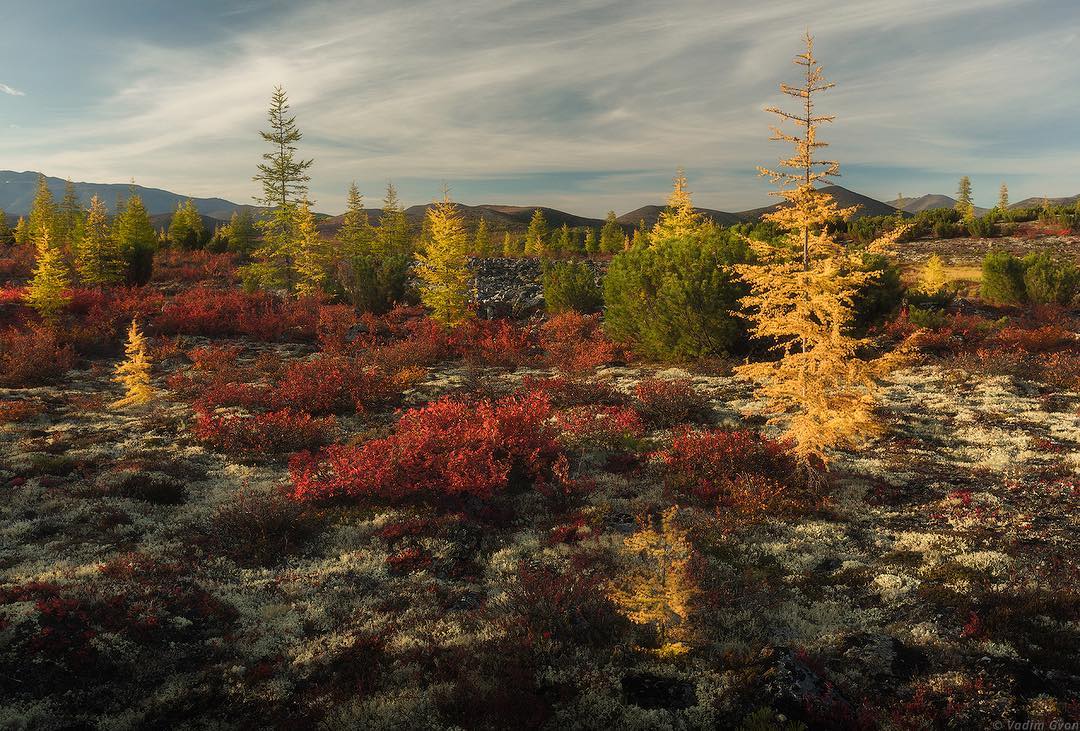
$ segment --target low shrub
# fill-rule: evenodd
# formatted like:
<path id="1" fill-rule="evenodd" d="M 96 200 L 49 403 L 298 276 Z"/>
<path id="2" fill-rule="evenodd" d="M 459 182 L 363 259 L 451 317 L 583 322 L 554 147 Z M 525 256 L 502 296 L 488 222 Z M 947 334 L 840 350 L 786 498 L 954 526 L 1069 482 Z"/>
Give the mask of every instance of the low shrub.
<path id="1" fill-rule="evenodd" d="M 206 446 L 239 458 L 255 460 L 269 460 L 280 459 L 294 452 L 316 449 L 327 443 L 334 421 L 332 417 L 317 419 L 306 413 L 285 409 L 252 416 L 242 415 L 217 415 L 197 407 L 195 434 L 197 440 Z"/>
<path id="2" fill-rule="evenodd" d="M 542 394 L 533 393 L 499 400 L 470 403 L 444 398 L 402 414 L 391 435 L 358 446 L 334 445 L 317 455 L 299 455 L 291 465 L 295 497 L 306 501 L 338 497 L 370 497 L 393 500 L 416 496 L 473 496 L 486 499 L 517 482 L 545 481 L 560 451 L 547 421 L 552 407 Z"/>
<path id="3" fill-rule="evenodd" d="M 25 329 L 11 328 L 0 333 L 0 387 L 20 387 L 50 383 L 73 367 L 75 362 L 74 348 L 66 344 L 62 345 L 57 332 L 50 328 L 36 325 Z"/>
<path id="4" fill-rule="evenodd" d="M 183 291 L 165 305 L 155 324 L 159 332 L 166 334 L 181 334 L 217 337 L 245 337 L 268 342 L 290 339 L 311 340 L 315 338 L 319 309 L 318 301 L 310 298 L 293 299 L 279 298 L 265 292 L 247 293 L 237 290 L 218 290 L 200 287 Z"/>
<path id="5" fill-rule="evenodd" d="M 270 408 L 278 409 L 287 408 L 312 414 L 338 414 L 381 409 L 398 404 L 405 389 L 410 388 L 424 372 L 408 367 L 391 374 L 376 368 L 364 366 L 349 358 L 322 355 L 309 360 L 297 361 L 288 366 L 280 382 L 275 385 L 269 397 Z"/>
<path id="6" fill-rule="evenodd" d="M 18 422 L 33 418 L 40 414 L 44 411 L 44 406 L 40 401 L 22 400 L 0 400 L 0 424 Z"/>
<path id="7" fill-rule="evenodd" d="M 1072 262 L 1065 260 L 1057 261 L 1046 251 L 1030 254 L 1023 259 L 1023 284 L 1028 300 L 1036 304 L 1052 304 L 1067 306 L 1073 301 L 1080 290 L 1080 270 Z"/>
<path id="8" fill-rule="evenodd" d="M 862 327 L 866 327 L 880 320 L 887 315 L 897 310 L 903 300 L 905 289 L 901 281 L 901 272 L 897 265 L 887 256 L 880 254 L 863 253 L 861 271 L 875 272 L 877 276 L 858 291 L 853 300 L 855 325 Z"/>
<path id="9" fill-rule="evenodd" d="M 554 407 L 567 407 L 597 404 L 604 405 L 618 405 L 626 401 L 626 397 L 610 382 L 563 376 L 556 376 L 548 378 L 540 378 L 528 376 L 523 379 L 519 390 L 523 392 L 538 391 L 543 393 Z"/>
<path id="10" fill-rule="evenodd" d="M 585 451 L 604 451 L 608 452 L 629 451 L 637 448 L 645 434 L 644 424 L 639 414 L 632 407 L 618 406 L 593 406 L 575 407 L 557 414 L 556 422 L 561 431 L 561 440 L 573 449 Z"/>
<path id="11" fill-rule="evenodd" d="M 450 347 L 457 356 L 472 364 L 495 367 L 516 368 L 527 364 L 536 356 L 537 344 L 534 334 L 530 328 L 522 327 L 510 320 L 504 319 L 487 320 L 481 319 L 473 319 L 452 331 L 449 343 Z"/>
<path id="12" fill-rule="evenodd" d="M 178 248 L 168 248 L 156 252 L 153 261 L 153 281 L 162 282 L 182 282 L 186 283 L 205 282 L 209 280 L 218 280 L 223 283 L 234 282 L 237 276 L 235 256 L 233 253 L 214 253 L 204 250 L 186 250 Z"/>
<path id="13" fill-rule="evenodd" d="M 293 500 L 279 490 L 259 491 L 251 489 L 244 489 L 235 493 L 229 501 L 219 506 L 209 518 L 205 530 L 210 548 L 242 565 L 266 567 L 277 565 L 289 556 L 298 553 L 310 539 L 319 533 L 320 521 L 309 509 Z"/>
<path id="14" fill-rule="evenodd" d="M 739 515 L 795 512 L 817 506 L 817 498 L 805 490 L 799 479 L 797 463 L 784 445 L 747 430 L 732 431 L 719 429 L 707 431 L 686 431 L 676 436 L 670 447 L 659 454 L 666 471 L 665 486 L 678 494 L 688 496 Z"/>
<path id="15" fill-rule="evenodd" d="M 680 359 L 723 355 L 741 346 L 745 340 L 745 324 L 737 315 L 740 298 L 747 294 L 746 285 L 733 271 L 733 265 L 748 262 L 750 255 L 746 241 L 732 232 L 705 226 L 699 234 L 687 238 L 659 241 L 648 247 L 633 247 L 615 256 L 604 279 L 605 330 L 614 341 L 626 344 L 646 357 L 661 359 Z"/>
<path id="16" fill-rule="evenodd" d="M 1023 261 L 1007 252 L 998 251 L 988 254 L 984 259 L 982 265 L 981 296 L 988 301 L 997 304 L 1021 304 L 1026 298 Z"/>
<path id="17" fill-rule="evenodd" d="M 545 264 L 541 279 L 546 310 L 549 314 L 554 315 L 569 311 L 585 314 L 590 314 L 600 310 L 603 303 L 602 294 L 591 268 L 585 261 L 571 260 Z"/>
<path id="18" fill-rule="evenodd" d="M 668 379 L 651 378 L 640 381 L 635 388 L 636 408 L 646 422 L 653 426 L 664 428 L 687 423 L 697 423 L 705 420 L 709 412 L 709 399 L 695 388 L 689 379 Z"/>
<path id="19" fill-rule="evenodd" d="M 969 236 L 976 238 L 989 238 L 995 235 L 996 229 L 995 222 L 991 216 L 973 217 L 966 222 L 966 230 Z"/>
<path id="20" fill-rule="evenodd" d="M 599 315 L 584 315 L 574 312 L 565 312 L 545 322 L 540 328 L 540 344 L 545 353 L 545 359 L 548 365 L 560 371 L 571 373 L 578 373 L 592 370 L 600 366 L 610 364 L 616 360 L 616 346 L 605 336 L 600 324 Z"/>

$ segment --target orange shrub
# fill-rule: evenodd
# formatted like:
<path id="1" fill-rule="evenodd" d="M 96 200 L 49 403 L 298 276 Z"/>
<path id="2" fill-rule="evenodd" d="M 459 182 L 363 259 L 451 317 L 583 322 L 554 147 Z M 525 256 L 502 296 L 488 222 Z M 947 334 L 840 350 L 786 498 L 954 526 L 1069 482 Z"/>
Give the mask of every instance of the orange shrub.
<path id="1" fill-rule="evenodd" d="M 568 310 L 550 319 L 541 326 L 540 341 L 548 365 L 558 370 L 571 373 L 588 371 L 616 361 L 616 346 L 604 334 L 601 328 L 599 314 L 584 315 Z"/>

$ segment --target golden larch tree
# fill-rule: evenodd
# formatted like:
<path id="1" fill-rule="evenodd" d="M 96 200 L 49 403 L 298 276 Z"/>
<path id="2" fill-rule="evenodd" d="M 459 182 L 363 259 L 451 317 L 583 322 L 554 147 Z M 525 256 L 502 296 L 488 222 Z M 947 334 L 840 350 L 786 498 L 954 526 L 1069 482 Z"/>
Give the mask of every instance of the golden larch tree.
<path id="1" fill-rule="evenodd" d="M 134 318 L 129 331 L 125 349 L 126 359 L 116 367 L 114 380 L 125 387 L 125 396 L 111 404 L 115 408 L 145 404 L 151 402 L 155 397 L 155 392 L 151 385 L 151 365 L 147 352 L 147 343 Z"/>
<path id="2" fill-rule="evenodd" d="M 818 150 L 828 145 L 817 138 L 818 126 L 834 119 L 815 113 L 814 95 L 831 88 L 814 56 L 812 36 L 806 34 L 806 51 L 796 56 L 795 63 L 805 70 L 803 86 L 780 85 L 783 93 L 801 100 L 801 111 L 793 114 L 774 107 L 766 110 L 801 129 L 791 135 L 774 125 L 772 139 L 791 143 L 795 154 L 781 161 L 777 169 L 758 168 L 779 187 L 772 194 L 784 198 L 787 204 L 763 218 L 779 225 L 787 234 L 779 244 L 749 239 L 759 262 L 735 268 L 751 287 L 751 293 L 742 300 L 756 337 L 773 344 L 779 359 L 739 366 L 737 374 L 756 383 L 758 395 L 766 399 L 772 423 L 786 422 L 786 433 L 804 466 L 828 465 L 827 449 L 842 446 L 856 446 L 878 430 L 873 411 L 875 400 L 875 375 L 892 361 L 864 362 L 856 354 L 868 341 L 851 335 L 855 295 L 878 274 L 861 270 L 862 251 L 851 251 L 835 239 L 826 223 L 851 217 L 856 208 L 839 208 L 832 197 L 816 189 L 816 183 L 840 174 L 837 161 L 817 159 Z M 882 254 L 901 232 L 900 228 L 871 244 L 866 251 Z"/>
<path id="3" fill-rule="evenodd" d="M 700 228 L 703 222 L 703 216 L 694 210 L 691 194 L 687 187 L 687 179 L 681 167 L 673 179 L 673 189 L 668 199 L 666 208 L 662 211 L 653 227 L 649 239 L 652 243 L 669 239 L 683 238 L 692 234 Z"/>
<path id="4" fill-rule="evenodd" d="M 635 568 L 612 584 L 608 596 L 632 622 L 656 626 L 659 643 L 659 655 L 667 657 L 678 656 L 688 651 L 691 634 L 689 627 L 690 605 L 698 590 L 690 576 L 689 565 L 693 550 L 685 531 L 676 525 L 678 507 L 671 507 L 660 516 L 659 531 L 654 527 L 652 520 L 642 519 L 636 532 L 624 539 L 624 547 L 634 555 Z"/>
<path id="5" fill-rule="evenodd" d="M 443 199 L 432 204 L 427 211 L 427 233 L 424 250 L 416 256 L 417 265 L 416 273 L 421 282 L 420 297 L 423 304 L 430 309 L 432 318 L 446 326 L 456 326 L 468 320 L 472 314 L 469 306 L 475 291 L 474 275 L 468 267 L 468 255 L 469 243 L 464 221 L 456 204 L 450 199 L 448 191 L 444 191 Z"/>
<path id="6" fill-rule="evenodd" d="M 935 253 L 928 260 L 924 268 L 920 284 L 923 291 L 932 294 L 940 292 L 945 288 L 947 281 L 944 262 L 940 256 Z"/>
<path id="7" fill-rule="evenodd" d="M 66 306 L 71 300 L 70 287 L 70 278 L 67 265 L 59 247 L 51 244 L 49 228 L 43 228 L 36 237 L 37 258 L 25 300 L 46 322 L 55 323 Z"/>
<path id="8" fill-rule="evenodd" d="M 329 274 L 333 256 L 329 243 L 320 236 L 315 218 L 308 202 L 304 200 L 297 210 L 294 228 L 296 232 L 296 240 L 293 246 L 294 290 L 298 296 L 316 296 L 325 291 L 330 278 Z"/>
<path id="9" fill-rule="evenodd" d="M 1009 191 L 1006 183 L 1002 182 L 999 189 L 999 195 L 998 208 L 1001 212 L 1005 212 L 1008 208 L 1009 204 Z"/>

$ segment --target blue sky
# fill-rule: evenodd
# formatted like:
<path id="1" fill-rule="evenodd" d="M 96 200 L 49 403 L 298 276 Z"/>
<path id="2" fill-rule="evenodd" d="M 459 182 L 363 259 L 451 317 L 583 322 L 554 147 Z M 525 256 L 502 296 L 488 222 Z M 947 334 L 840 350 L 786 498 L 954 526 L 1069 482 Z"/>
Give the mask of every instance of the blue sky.
<path id="1" fill-rule="evenodd" d="M 843 169 L 839 183 L 883 200 L 932 192 L 954 193 L 959 175 L 971 175 L 977 204 L 991 206 L 1003 180 L 1014 198 L 1080 194 L 1080 63 L 1080 4 L 1074 0 L 583 0 L 579 2 L 470 0 L 314 1 L 305 2 L 109 0 L 0 0 L 5 42 L 0 45 L 0 169 L 31 169 L 77 180 L 138 183 L 188 194 L 248 202 L 257 191 L 250 179 L 263 148 L 258 132 L 273 84 L 284 83 L 304 136 L 300 152 L 315 159 L 311 192 L 322 212 L 342 211 L 346 186 L 354 178 L 373 206 L 392 177 L 407 205 L 438 197 L 444 180 L 460 202 L 546 205 L 596 216 L 664 200 L 675 167 L 685 166 L 697 205 L 739 211 L 767 203 L 768 182 L 756 176 L 756 165 L 773 163 L 784 150 L 768 141 L 770 118 L 762 108 L 783 101 L 776 84 L 797 79 L 791 60 L 807 25 L 817 39 L 817 53 L 836 88 L 821 98 L 821 110 L 839 117 L 823 134 Z"/>

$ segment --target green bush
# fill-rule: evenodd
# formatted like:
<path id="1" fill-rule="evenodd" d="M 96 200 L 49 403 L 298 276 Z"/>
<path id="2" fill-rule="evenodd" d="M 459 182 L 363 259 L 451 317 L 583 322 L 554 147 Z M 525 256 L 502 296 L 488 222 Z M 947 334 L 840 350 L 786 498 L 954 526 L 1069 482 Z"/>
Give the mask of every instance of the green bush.
<path id="1" fill-rule="evenodd" d="M 943 239 L 948 238 L 955 238 L 961 235 L 963 230 L 960 224 L 954 222 L 943 220 L 939 220 L 933 224 L 932 232 L 935 238 Z"/>
<path id="2" fill-rule="evenodd" d="M 584 314 L 589 314 L 599 311 L 603 303 L 602 295 L 591 268 L 583 261 L 567 261 L 545 264 L 541 279 L 547 312 L 553 315 L 568 311 L 574 311 Z"/>
<path id="3" fill-rule="evenodd" d="M 908 309 L 908 318 L 911 323 L 917 326 L 930 329 L 937 329 L 945 326 L 949 320 L 948 316 L 943 310 L 924 309 L 913 306 Z"/>
<path id="4" fill-rule="evenodd" d="M 904 296 L 905 289 L 901 281 L 901 273 L 898 267 L 887 257 L 881 254 L 872 254 L 864 253 L 861 270 L 878 272 L 878 276 L 859 292 L 854 299 L 855 321 L 857 327 L 865 327 L 893 312 L 898 308 Z"/>
<path id="5" fill-rule="evenodd" d="M 389 254 L 380 257 L 373 255 L 360 255 L 349 257 L 340 264 L 338 270 L 338 285 L 345 299 L 363 312 L 383 313 L 405 300 L 410 268 L 410 258 L 402 254 Z"/>
<path id="6" fill-rule="evenodd" d="M 683 359 L 723 354 L 740 345 L 745 339 L 745 323 L 734 313 L 739 307 L 738 300 L 747 294 L 747 288 L 732 269 L 732 265 L 749 261 L 749 251 L 744 239 L 737 234 L 710 226 L 705 226 L 692 236 L 655 242 L 652 246 L 633 248 L 616 255 L 604 280 L 605 329 L 612 339 L 629 345 L 646 357 Z"/>
<path id="7" fill-rule="evenodd" d="M 989 254 L 983 259 L 982 270 L 981 297 L 987 301 L 999 304 L 1018 304 L 1025 301 L 1026 297 L 1024 262 L 1007 252 L 997 251 Z"/>
<path id="8" fill-rule="evenodd" d="M 985 216 L 973 218 L 966 222 L 967 233 L 972 237 L 981 238 L 988 238 L 993 236 L 995 232 L 995 226 L 993 218 L 989 215 Z"/>
<path id="9" fill-rule="evenodd" d="M 1024 270 L 1023 281 L 1027 296 L 1030 301 L 1039 304 L 1052 304 L 1067 305 L 1072 302 L 1080 288 L 1080 272 L 1075 265 L 1068 261 L 1055 261 L 1048 252 L 1030 253 L 1023 261 Z"/>

